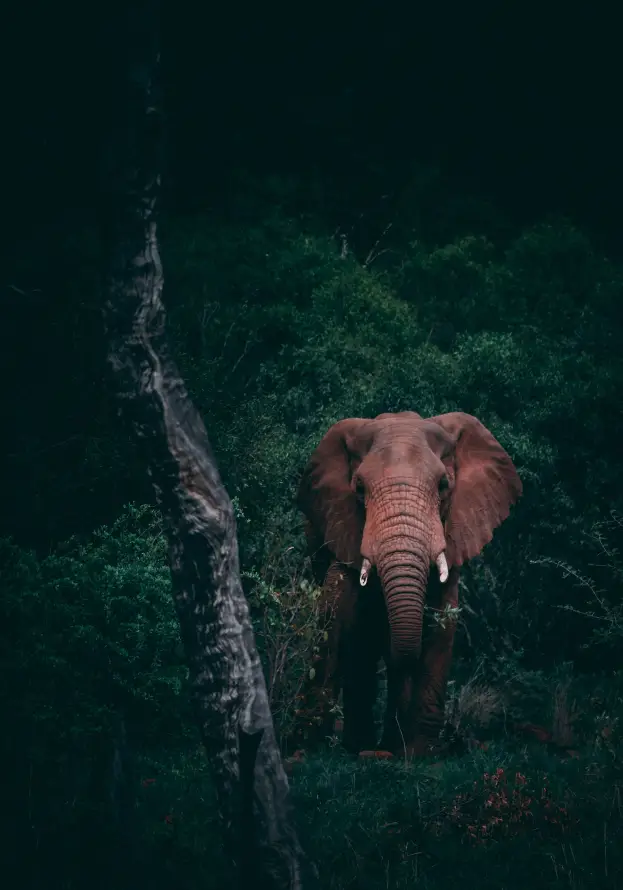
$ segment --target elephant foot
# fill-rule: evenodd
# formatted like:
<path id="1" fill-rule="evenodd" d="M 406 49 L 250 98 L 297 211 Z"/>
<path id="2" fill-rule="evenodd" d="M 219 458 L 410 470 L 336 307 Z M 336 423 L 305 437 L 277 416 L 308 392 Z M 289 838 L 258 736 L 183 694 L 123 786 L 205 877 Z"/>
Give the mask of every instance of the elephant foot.
<path id="1" fill-rule="evenodd" d="M 358 757 L 364 759 L 368 759 L 372 758 L 377 759 L 391 759 L 395 756 L 389 751 L 385 750 L 369 749 L 371 750 L 363 750 L 358 753 Z"/>
<path id="2" fill-rule="evenodd" d="M 438 738 L 427 736 L 417 736 L 408 742 L 399 741 L 390 743 L 382 739 L 377 749 L 390 752 L 394 757 L 401 758 L 416 758 L 438 756 L 442 752 L 443 746 Z"/>
<path id="3" fill-rule="evenodd" d="M 439 738 L 427 736 L 418 736 L 406 748 L 407 757 L 438 757 L 443 751 L 443 745 Z"/>

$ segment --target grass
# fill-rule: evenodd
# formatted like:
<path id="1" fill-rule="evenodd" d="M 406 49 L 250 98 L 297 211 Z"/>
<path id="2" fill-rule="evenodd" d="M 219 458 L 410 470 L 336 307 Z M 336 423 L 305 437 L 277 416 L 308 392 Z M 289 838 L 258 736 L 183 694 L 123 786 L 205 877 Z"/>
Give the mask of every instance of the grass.
<path id="1" fill-rule="evenodd" d="M 463 746 L 464 754 L 437 760 L 356 760 L 331 744 L 288 766 L 299 835 L 320 872 L 321 886 L 327 890 L 404 890 L 415 887 L 431 890 L 464 890 L 472 886 L 500 890 L 560 888 L 615 890 L 623 885 L 623 735 L 620 729 L 621 677 L 583 678 L 562 682 L 557 675 L 540 680 L 551 688 L 551 706 L 543 694 L 543 714 L 550 713 L 542 734 L 513 732 L 513 694 L 508 683 L 500 696 L 479 681 L 456 687 L 450 710 L 474 736 L 477 724 L 491 729 L 486 744 Z M 215 798 L 203 750 L 193 735 L 177 740 L 175 748 L 162 740 L 152 754 L 136 750 L 131 793 L 134 800 L 127 836 L 132 848 L 133 868 L 121 857 L 109 806 L 86 782 L 76 797 L 55 791 L 53 806 L 39 800 L 37 826 L 29 824 L 30 839 L 22 836 L 24 887 L 75 890 L 83 887 L 120 890 L 123 886 L 150 886 L 154 890 L 224 890 L 230 883 L 223 860 Z M 507 716 L 496 723 L 500 710 Z"/>
<path id="2" fill-rule="evenodd" d="M 319 867 L 322 887 L 328 890 L 351 890 L 420 888 L 462 890 L 470 886 L 500 890 L 555 888 L 620 888 L 623 874 L 623 772 L 620 751 L 594 745 L 572 757 L 549 754 L 546 747 L 506 740 L 466 755 L 437 762 L 358 761 L 333 748 L 311 756 L 292 768 L 291 783 L 300 833 L 308 851 Z M 163 887 L 169 881 L 187 889 L 225 887 L 209 776 L 199 749 L 194 756 L 169 765 L 156 780 L 141 786 L 139 809 L 144 850 Z"/>

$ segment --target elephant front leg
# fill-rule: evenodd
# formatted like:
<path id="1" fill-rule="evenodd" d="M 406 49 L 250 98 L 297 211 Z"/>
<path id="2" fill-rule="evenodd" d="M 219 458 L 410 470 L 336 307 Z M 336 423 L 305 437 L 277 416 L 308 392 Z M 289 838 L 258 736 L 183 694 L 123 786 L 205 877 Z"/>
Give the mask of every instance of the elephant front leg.
<path id="1" fill-rule="evenodd" d="M 374 709 L 377 693 L 377 670 L 386 631 L 386 618 L 382 591 L 377 580 L 373 578 L 365 590 L 360 587 L 358 574 L 349 571 L 348 578 L 348 593 L 343 602 L 349 607 L 344 610 L 340 644 L 340 662 L 342 666 L 343 710 L 344 715 L 342 744 L 347 751 L 354 754 L 373 749 L 376 743 L 376 729 L 374 717 Z"/>
<path id="2" fill-rule="evenodd" d="M 366 648 L 361 640 L 352 640 L 353 647 L 345 657 L 343 687 L 343 732 L 342 743 L 344 748 L 355 755 L 362 751 L 372 750 L 376 744 L 376 730 L 374 718 L 374 708 L 377 692 L 377 676 L 378 650 Z"/>
<path id="3" fill-rule="evenodd" d="M 413 690 L 416 679 L 417 665 L 398 667 L 388 659 L 386 663 L 387 667 L 387 697 L 382 738 L 378 746 L 380 750 L 389 752 L 397 756 L 407 754 L 415 734 L 415 707 Z"/>
<path id="4" fill-rule="evenodd" d="M 439 743 L 439 737 L 445 721 L 445 706 L 447 683 L 451 664 L 457 617 L 453 610 L 458 607 L 459 570 L 453 567 L 446 585 L 434 584 L 428 598 L 428 606 L 435 611 L 430 617 L 424 638 L 421 658 L 414 690 L 414 733 L 409 745 L 410 753 L 416 756 L 426 754 Z"/>
<path id="5" fill-rule="evenodd" d="M 376 737 L 374 711 L 377 689 L 377 668 L 387 630 L 387 622 L 382 591 L 378 582 L 374 580 L 363 590 L 360 586 L 358 573 L 335 561 L 329 568 L 323 586 L 320 607 L 324 616 L 324 629 L 327 637 L 314 667 L 314 677 L 306 683 L 303 697 L 308 715 L 314 722 L 306 731 L 308 740 L 316 743 L 333 734 L 334 710 L 341 686 L 343 693 L 343 726 L 342 743 L 347 750 L 353 753 L 374 748 Z"/>

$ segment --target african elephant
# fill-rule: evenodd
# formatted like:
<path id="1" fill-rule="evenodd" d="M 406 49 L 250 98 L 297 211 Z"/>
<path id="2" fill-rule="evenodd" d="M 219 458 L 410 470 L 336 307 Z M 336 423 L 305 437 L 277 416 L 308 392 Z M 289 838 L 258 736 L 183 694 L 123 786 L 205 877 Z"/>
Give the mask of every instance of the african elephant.
<path id="1" fill-rule="evenodd" d="M 412 411 L 382 414 L 373 419 L 349 418 L 332 425 L 312 454 L 300 480 L 297 504 L 305 516 L 305 532 L 316 580 L 323 590 L 322 600 L 326 614 L 331 614 L 326 653 L 316 674 L 316 689 L 326 702 L 323 726 L 327 727 L 329 705 L 343 689 L 343 746 L 354 753 L 377 748 L 373 715 L 378 663 L 382 657 L 387 664 L 387 707 L 380 749 L 409 756 L 423 754 L 433 748 L 443 725 L 445 696 L 456 622 L 446 609 L 458 606 L 459 566 L 482 551 L 521 494 L 522 485 L 510 456 L 477 418 L 457 411 L 426 419 Z M 433 619 L 423 622 L 425 604 Z"/>

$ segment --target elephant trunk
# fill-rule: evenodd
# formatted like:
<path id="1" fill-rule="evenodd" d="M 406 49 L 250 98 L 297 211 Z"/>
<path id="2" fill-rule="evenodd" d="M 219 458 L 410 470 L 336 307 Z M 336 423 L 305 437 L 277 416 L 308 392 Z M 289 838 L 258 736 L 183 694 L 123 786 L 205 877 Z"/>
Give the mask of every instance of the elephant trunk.
<path id="1" fill-rule="evenodd" d="M 384 478 L 371 485 L 366 506 L 366 521 L 362 544 L 362 553 L 366 555 L 361 568 L 360 583 L 364 586 L 373 560 L 383 589 L 388 615 L 392 658 L 398 662 L 409 662 L 420 657 L 421 651 L 424 608 L 431 563 L 436 562 L 441 584 L 446 583 L 448 576 L 444 533 L 440 517 L 437 487 L 426 477 L 408 477 L 396 474 L 391 478 Z"/>
<path id="2" fill-rule="evenodd" d="M 430 562 L 427 551 L 422 547 L 415 548 L 413 540 L 394 540 L 378 556 L 377 569 L 384 593 L 387 609 L 390 632 L 392 657 L 397 661 L 408 661 L 420 656 L 421 648 L 424 604 L 430 566 Z"/>
<path id="3" fill-rule="evenodd" d="M 391 491 L 376 503 L 377 510 L 372 518 L 375 535 L 375 564 L 384 593 L 389 623 L 392 657 L 400 662 L 416 659 L 420 656 L 425 598 L 431 564 L 431 527 L 429 517 L 431 505 L 425 503 L 420 492 L 401 487 L 398 497 L 395 491 Z"/>

